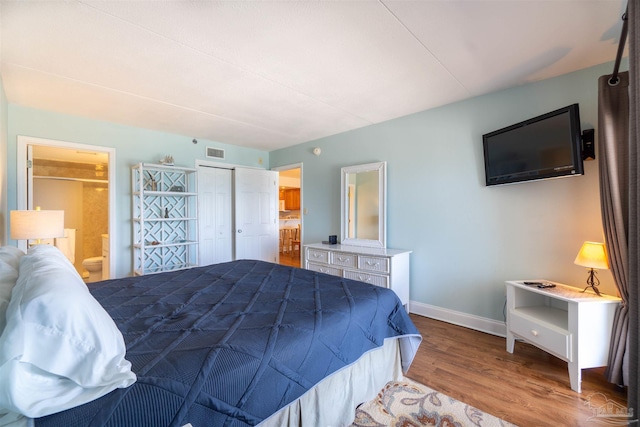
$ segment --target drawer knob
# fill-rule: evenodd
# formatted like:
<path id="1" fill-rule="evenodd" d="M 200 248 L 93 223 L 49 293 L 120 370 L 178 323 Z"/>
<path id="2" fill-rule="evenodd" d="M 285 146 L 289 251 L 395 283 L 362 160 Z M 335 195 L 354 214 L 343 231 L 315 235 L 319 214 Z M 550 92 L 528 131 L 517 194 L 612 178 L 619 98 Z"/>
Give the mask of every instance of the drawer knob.
<path id="1" fill-rule="evenodd" d="M 359 275 L 358 278 L 361 281 L 367 282 L 371 281 L 371 277 L 366 277 Z"/>
<path id="2" fill-rule="evenodd" d="M 380 265 L 378 264 L 380 263 L 376 262 L 367 261 L 366 264 L 370 266 L 375 266 Z"/>
<path id="3" fill-rule="evenodd" d="M 531 334 L 534 336 L 538 336 L 539 334 L 539 332 L 535 330 L 531 330 Z"/>
<path id="4" fill-rule="evenodd" d="M 338 260 L 342 262 L 347 261 L 350 259 L 347 257 L 338 257 Z"/>

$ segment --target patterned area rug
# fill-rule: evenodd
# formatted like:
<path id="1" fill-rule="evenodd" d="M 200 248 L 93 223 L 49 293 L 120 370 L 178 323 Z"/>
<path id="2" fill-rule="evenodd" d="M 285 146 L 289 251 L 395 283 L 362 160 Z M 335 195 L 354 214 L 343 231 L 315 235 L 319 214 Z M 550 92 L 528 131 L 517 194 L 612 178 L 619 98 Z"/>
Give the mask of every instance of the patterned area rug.
<path id="1" fill-rule="evenodd" d="M 514 425 L 447 396 L 409 379 L 405 379 L 400 382 L 389 382 L 372 401 L 362 404 L 356 411 L 356 417 L 351 427 L 400 427 L 423 426 L 452 427 L 474 426 L 483 427 L 517 427 Z"/>

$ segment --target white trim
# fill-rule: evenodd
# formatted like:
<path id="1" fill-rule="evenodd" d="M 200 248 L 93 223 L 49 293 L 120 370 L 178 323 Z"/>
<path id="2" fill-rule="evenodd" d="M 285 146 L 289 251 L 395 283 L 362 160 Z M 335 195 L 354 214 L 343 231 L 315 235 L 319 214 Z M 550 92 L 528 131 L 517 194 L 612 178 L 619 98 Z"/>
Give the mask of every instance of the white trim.
<path id="1" fill-rule="evenodd" d="M 302 163 L 293 163 L 295 164 L 291 164 L 275 167 L 274 167 L 270 170 L 278 171 L 282 171 L 286 170 L 295 169 L 299 168 L 302 169 Z M 302 178 L 302 173 L 301 175 L 301 180 Z"/>
<path id="2" fill-rule="evenodd" d="M 116 152 L 115 148 L 62 141 L 17 135 L 16 159 L 17 209 L 22 210 L 27 209 L 27 167 L 26 163 L 27 155 L 27 145 L 33 145 L 50 146 L 62 148 L 88 151 L 108 153 L 108 187 L 109 221 L 108 226 L 110 258 L 109 263 L 109 278 L 116 278 L 116 257 L 115 257 L 117 245 L 116 220 Z M 26 252 L 26 241 L 18 241 L 18 246 Z"/>
<path id="3" fill-rule="evenodd" d="M 211 167 L 227 169 L 234 169 L 239 166 L 238 165 L 234 165 L 232 164 L 219 162 L 196 159 L 195 162 L 195 166 L 196 168 L 201 167 Z"/>
<path id="4" fill-rule="evenodd" d="M 195 167 L 209 167 L 216 168 L 229 169 L 234 170 L 238 168 L 250 169 L 267 170 L 267 169 L 263 167 L 259 167 L 240 165 L 206 160 L 196 159 L 195 162 Z"/>
<path id="5" fill-rule="evenodd" d="M 505 322 L 473 315 L 444 308 L 418 302 L 410 301 L 409 307 L 411 313 L 457 325 L 494 335 L 502 337 L 506 337 L 506 326 Z"/>

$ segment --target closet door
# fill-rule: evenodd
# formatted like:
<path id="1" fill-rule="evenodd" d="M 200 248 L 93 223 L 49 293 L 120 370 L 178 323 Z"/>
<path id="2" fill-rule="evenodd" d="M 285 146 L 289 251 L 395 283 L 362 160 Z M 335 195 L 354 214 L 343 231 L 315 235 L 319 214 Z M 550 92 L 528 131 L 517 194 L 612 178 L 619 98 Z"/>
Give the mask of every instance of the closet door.
<path id="1" fill-rule="evenodd" d="M 200 166 L 198 170 L 198 201 L 199 255 L 199 265 L 206 265 L 230 261 L 233 259 L 233 242 L 234 230 L 233 226 L 232 183 L 232 170 L 228 169 Z"/>
<path id="2" fill-rule="evenodd" d="M 272 262 L 277 262 L 279 238 L 278 232 L 278 172 L 256 169 L 236 168 L 234 181 L 235 185 L 235 259 L 254 259 Z"/>

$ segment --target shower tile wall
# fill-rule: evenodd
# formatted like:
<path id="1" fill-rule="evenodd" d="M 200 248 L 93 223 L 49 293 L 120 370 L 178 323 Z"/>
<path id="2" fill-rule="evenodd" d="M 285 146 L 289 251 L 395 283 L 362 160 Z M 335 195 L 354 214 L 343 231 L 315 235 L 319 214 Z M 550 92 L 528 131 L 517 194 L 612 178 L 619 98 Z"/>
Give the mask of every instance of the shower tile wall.
<path id="1" fill-rule="evenodd" d="M 108 233 L 108 193 L 107 188 L 104 184 L 98 183 L 84 183 L 83 188 L 83 219 L 84 237 L 83 241 L 84 251 L 86 255 L 82 259 L 102 255 L 102 244 L 101 235 Z"/>
<path id="2" fill-rule="evenodd" d="M 34 176 L 60 177 L 99 180 L 104 179 L 104 183 L 100 182 L 82 182 L 82 193 L 83 197 L 82 210 L 82 222 L 81 229 L 77 231 L 77 236 L 83 240 L 76 245 L 76 268 L 82 273 L 81 264 L 83 259 L 101 255 L 102 246 L 101 235 L 108 233 L 108 186 L 106 178 L 108 174 L 106 165 L 101 165 L 98 171 L 95 164 L 87 164 L 36 159 L 34 159 Z"/>

